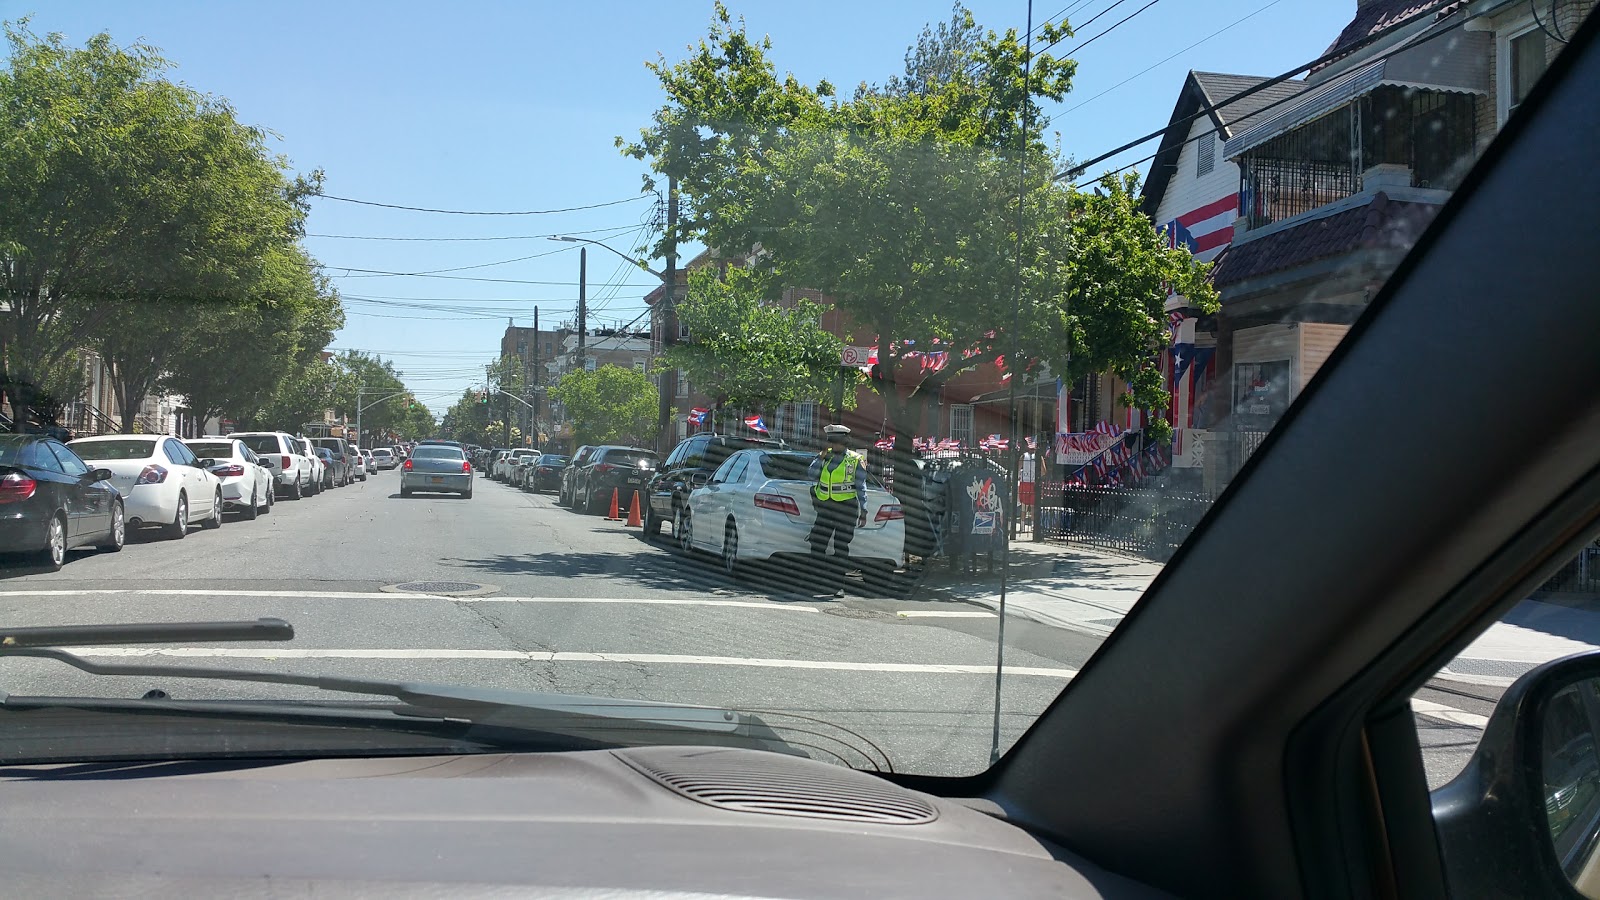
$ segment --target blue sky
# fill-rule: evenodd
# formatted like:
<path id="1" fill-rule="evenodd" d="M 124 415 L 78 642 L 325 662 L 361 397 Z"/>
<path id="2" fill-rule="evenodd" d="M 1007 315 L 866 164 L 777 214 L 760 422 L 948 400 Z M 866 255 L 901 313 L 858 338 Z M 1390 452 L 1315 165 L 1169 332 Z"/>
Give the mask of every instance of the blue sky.
<path id="1" fill-rule="evenodd" d="M 274 145 L 297 170 L 324 169 L 329 195 L 393 204 L 465 210 L 548 210 L 636 198 L 643 168 L 614 149 L 616 135 L 634 136 L 661 102 L 660 92 L 642 63 L 661 54 L 674 61 L 707 30 L 710 0 L 462 3 L 379 2 L 129 3 L 124 0 L 0 0 L 0 18 L 31 16 L 35 32 L 63 32 L 74 44 L 103 29 L 120 42 L 147 41 L 175 62 L 177 79 L 232 101 L 241 119 L 275 132 Z M 445 409 L 495 355 L 507 317 L 527 326 L 537 304 L 543 325 L 572 318 L 577 294 L 577 245 L 552 242 L 541 235 L 585 233 L 626 252 L 643 239 L 652 201 L 646 198 L 578 212 L 529 216 L 459 216 L 391 210 L 322 199 L 315 203 L 306 243 L 345 295 L 348 321 L 333 346 L 379 352 L 403 370 L 409 386 L 436 412 Z M 1272 76 L 1318 56 L 1354 13 L 1354 0 L 1160 0 L 1077 53 L 1078 77 L 1064 103 L 1050 110 L 1064 151 L 1084 160 L 1165 125 L 1187 69 Z M 824 77 L 843 87 L 894 75 L 923 24 L 947 19 L 952 6 L 942 0 L 812 0 L 806 3 L 728 0 L 753 31 L 773 37 L 775 62 L 810 84 Z M 619 325 L 638 315 L 651 278 L 604 251 L 590 250 L 591 325 Z M 1034 5 L 1037 19 L 1070 7 L 1074 25 L 1118 4 L 1055 50 L 1076 46 L 1146 5 L 1150 0 L 1045 0 Z M 1024 27 L 1023 0 L 972 0 L 967 4 L 986 28 Z M 448 278 L 375 276 L 349 269 L 409 273 L 473 266 Z M 425 238 L 518 237 L 506 240 L 434 241 L 355 240 L 331 235 Z M 1109 167 L 1153 153 L 1153 144 L 1105 164 Z"/>

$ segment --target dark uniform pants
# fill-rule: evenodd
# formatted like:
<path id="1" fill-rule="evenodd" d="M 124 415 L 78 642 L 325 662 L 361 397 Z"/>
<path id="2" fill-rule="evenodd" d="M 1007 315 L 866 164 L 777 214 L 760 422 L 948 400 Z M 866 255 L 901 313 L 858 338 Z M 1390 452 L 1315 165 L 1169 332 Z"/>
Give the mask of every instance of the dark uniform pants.
<path id="1" fill-rule="evenodd" d="M 833 554 L 838 564 L 838 571 L 833 574 L 837 577 L 842 577 L 847 565 L 849 550 L 860 512 L 858 502 L 854 499 L 842 501 L 822 500 L 812 497 L 815 514 L 814 524 L 809 536 L 812 557 L 820 560 L 826 552 L 831 537 L 834 550 Z"/>

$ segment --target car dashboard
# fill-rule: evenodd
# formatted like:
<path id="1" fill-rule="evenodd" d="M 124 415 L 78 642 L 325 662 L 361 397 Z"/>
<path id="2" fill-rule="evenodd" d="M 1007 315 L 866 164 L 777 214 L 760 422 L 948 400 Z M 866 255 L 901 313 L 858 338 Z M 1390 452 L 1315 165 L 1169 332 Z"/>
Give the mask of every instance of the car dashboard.
<path id="1" fill-rule="evenodd" d="M 853 898 L 919 897 L 1165 897 L 1100 868 L 979 809 L 896 786 L 872 775 L 781 754 L 700 746 L 535 754 L 17 766 L 0 769 L 7 801 L 0 810 L 1 868 L 9 891 L 32 896 L 281 896 L 284 892 L 339 896 L 780 897 Z"/>

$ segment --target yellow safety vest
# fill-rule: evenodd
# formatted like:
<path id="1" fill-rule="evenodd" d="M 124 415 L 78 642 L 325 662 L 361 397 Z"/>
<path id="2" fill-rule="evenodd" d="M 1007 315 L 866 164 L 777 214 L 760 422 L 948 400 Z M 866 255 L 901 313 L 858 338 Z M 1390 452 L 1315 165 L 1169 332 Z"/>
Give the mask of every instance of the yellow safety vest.
<path id="1" fill-rule="evenodd" d="M 857 468 L 864 460 L 860 455 L 852 451 L 846 451 L 842 459 L 834 460 L 824 457 L 818 478 L 818 482 L 813 488 L 814 497 L 819 500 L 847 501 L 856 500 L 855 480 Z"/>

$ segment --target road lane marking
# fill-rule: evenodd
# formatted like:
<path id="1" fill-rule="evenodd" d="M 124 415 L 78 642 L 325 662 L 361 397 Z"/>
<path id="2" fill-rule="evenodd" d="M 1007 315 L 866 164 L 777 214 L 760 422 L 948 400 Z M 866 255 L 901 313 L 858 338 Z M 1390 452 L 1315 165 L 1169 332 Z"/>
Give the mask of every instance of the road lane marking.
<path id="1" fill-rule="evenodd" d="M 570 651 L 532 651 L 477 649 L 328 648 L 154 647 L 106 647 L 73 648 L 72 653 L 88 657 L 144 658 L 151 657 L 257 659 L 472 659 L 547 662 L 570 662 L 745 667 L 893 673 L 994 675 L 994 665 L 889 663 L 637 653 L 601 653 Z M 1005 666 L 1004 674 L 1070 679 L 1078 673 L 1076 669 L 1021 666 Z"/>
<path id="2" fill-rule="evenodd" d="M 992 618 L 997 616 L 994 612 L 980 611 L 950 611 L 919 610 L 915 611 L 899 611 L 898 616 L 910 618 Z"/>
<path id="3" fill-rule="evenodd" d="M 150 589 L 91 589 L 75 590 L 0 591 L 0 600 L 11 597 L 53 597 L 93 595 L 223 597 L 248 597 L 292 599 L 439 600 L 458 603 L 597 604 L 675 605 L 765 609 L 819 612 L 818 607 L 787 603 L 698 598 L 507 597 L 499 596 L 459 597 L 418 593 L 254 590 Z"/>
<path id="4" fill-rule="evenodd" d="M 1453 724 L 1468 726 L 1482 729 L 1488 724 L 1488 717 L 1472 713 L 1439 703 L 1413 698 L 1411 704 L 1414 713 Z"/>

